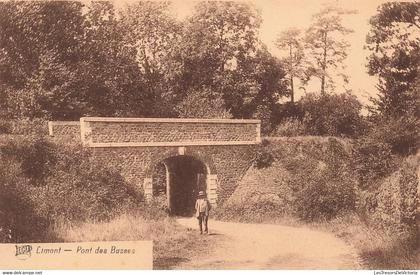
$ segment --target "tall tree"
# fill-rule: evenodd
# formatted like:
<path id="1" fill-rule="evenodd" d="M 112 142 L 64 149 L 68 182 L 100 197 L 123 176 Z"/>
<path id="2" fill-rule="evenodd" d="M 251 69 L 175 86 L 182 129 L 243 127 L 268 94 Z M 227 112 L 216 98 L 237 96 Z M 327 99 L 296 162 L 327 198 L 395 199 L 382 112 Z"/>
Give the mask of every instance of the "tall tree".
<path id="1" fill-rule="evenodd" d="M 238 2 L 212 1 L 210 2 L 200 2 L 195 8 L 193 15 L 189 18 L 184 32 L 182 44 L 182 66 L 183 72 L 181 78 L 182 90 L 187 92 L 194 91 L 207 91 L 203 96 L 209 97 L 209 101 L 219 98 L 223 99 L 225 108 L 235 117 L 242 118 L 254 116 L 258 104 L 271 104 L 277 94 L 284 93 L 284 90 L 279 91 L 279 85 L 271 85 L 271 83 L 280 83 L 284 75 L 281 67 L 277 62 L 272 66 L 272 56 L 267 54 L 262 44 L 258 39 L 258 32 L 261 22 L 261 16 L 259 11 L 249 4 Z M 266 85 L 260 80 L 269 78 L 265 69 L 270 65 L 273 72 Z M 270 99 L 270 103 L 265 103 Z M 280 69 L 281 73 L 277 74 Z"/>
<path id="2" fill-rule="evenodd" d="M 235 91 L 231 89 L 225 90 L 231 81 L 227 78 L 238 77 L 239 79 L 242 64 L 248 62 L 249 57 L 255 53 L 258 42 L 257 34 L 261 20 L 260 15 L 257 10 L 245 3 L 216 1 L 218 2 L 201 2 L 196 5 L 193 15 L 188 20 L 184 35 L 183 54 L 183 66 L 184 72 L 182 81 L 184 85 L 183 90 L 187 91 L 190 88 L 207 86 L 215 93 L 222 94 L 229 108 L 235 113 L 237 110 L 230 100 L 236 97 L 238 92 L 244 97 L 249 89 L 245 88 L 246 81 L 237 81 L 238 85 L 243 85 L 241 91 Z"/>
<path id="3" fill-rule="evenodd" d="M 182 32 L 182 27 L 180 22 L 170 13 L 170 2 L 141 1 L 127 5 L 120 13 L 122 28 L 124 35 L 123 39 L 126 47 L 133 50 L 136 54 L 136 61 L 140 70 L 140 74 L 144 81 L 150 103 L 154 105 L 154 116 L 172 116 L 173 102 L 176 102 L 176 92 L 179 84 L 178 77 L 180 73 L 180 62 L 178 58 L 180 40 Z M 158 106 L 152 102 L 159 102 Z"/>
<path id="4" fill-rule="evenodd" d="M 89 104 L 89 109 L 85 111 L 90 115 L 114 116 L 149 115 L 153 109 L 153 105 L 148 99 L 150 98 L 144 88 L 144 82 L 141 76 L 136 60 L 136 52 L 124 44 L 124 28 L 118 19 L 117 12 L 111 2 L 99 2 L 92 2 L 85 8 L 87 9 L 84 27 L 85 33 L 83 57 L 83 61 L 79 69 L 81 77 L 83 91 Z"/>
<path id="5" fill-rule="evenodd" d="M 276 42 L 276 46 L 281 50 L 286 52 L 285 57 L 281 61 L 285 64 L 284 69 L 286 73 L 289 80 L 289 85 L 290 97 L 292 104 L 294 101 L 295 90 L 294 85 L 294 78 L 302 79 L 304 74 L 304 56 L 303 42 L 300 36 L 302 32 L 298 29 L 292 28 L 281 32 L 277 38 Z"/>
<path id="6" fill-rule="evenodd" d="M 337 76 L 341 76 L 344 82 L 348 84 L 348 77 L 342 72 L 334 74 L 333 72 L 344 70 L 345 67 L 343 62 L 347 56 L 347 51 L 350 46 L 350 44 L 342 37 L 354 31 L 343 26 L 342 20 L 342 16 L 355 13 L 355 11 L 350 11 L 331 6 L 329 6 L 324 8 L 319 12 L 313 15 L 312 19 L 313 21 L 312 25 L 307 29 L 305 37 L 305 46 L 308 50 L 309 56 L 312 60 L 312 66 L 308 71 L 308 79 L 313 76 L 320 79 L 321 84 L 320 88 L 321 94 L 325 94 L 327 90 L 334 88 L 334 78 Z"/>
<path id="7" fill-rule="evenodd" d="M 44 116 L 51 117 L 50 109 L 54 104 L 50 101 L 54 98 L 63 98 L 55 93 L 59 92 L 66 97 L 72 97 L 74 102 L 82 100 L 76 92 L 69 87 L 74 86 L 76 79 L 72 73 L 68 74 L 64 72 L 74 71 L 81 55 L 81 39 L 83 39 L 83 23 L 82 4 L 78 2 L 69 2 L 65 1 L 59 2 L 19 2 L 12 1 L 0 3 L 0 65 L 0 85 L 3 89 L 1 107 L 7 110 L 6 115 L 14 117 L 25 116 Z M 77 112 L 73 104 L 61 105 L 63 116 L 68 116 Z M 26 110 L 21 113 L 16 110 Z"/>
<path id="8" fill-rule="evenodd" d="M 420 3 L 414 2 L 391 2 L 382 4 L 378 8 L 378 14 L 374 16 L 370 19 L 371 29 L 367 36 L 367 47 L 371 53 L 368 59 L 368 73 L 379 77 L 379 99 L 372 99 L 376 106 L 372 111 L 376 114 L 385 117 L 391 116 L 395 117 L 399 117 L 415 111 L 419 113 L 418 85 L 420 76 L 419 68 L 420 60 Z"/>

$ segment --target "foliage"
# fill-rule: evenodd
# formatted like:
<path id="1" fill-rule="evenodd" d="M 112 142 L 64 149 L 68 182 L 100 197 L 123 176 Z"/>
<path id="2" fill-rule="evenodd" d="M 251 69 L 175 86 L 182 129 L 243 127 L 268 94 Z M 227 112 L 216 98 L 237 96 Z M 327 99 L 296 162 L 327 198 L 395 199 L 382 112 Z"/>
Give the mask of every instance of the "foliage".
<path id="1" fill-rule="evenodd" d="M 181 40 L 182 45 L 180 53 L 183 69 L 180 76 L 181 80 L 179 95 L 188 95 L 193 91 L 202 93 L 204 97 L 208 97 L 207 91 L 211 91 L 211 97 L 223 99 L 225 109 L 229 111 L 234 118 L 269 117 L 263 125 L 270 125 L 271 114 L 261 110 L 271 109 L 285 93 L 284 85 L 282 81 L 284 74 L 281 65 L 258 40 L 258 31 L 261 21 L 261 16 L 256 9 L 245 3 L 223 2 L 202 2 L 196 5 L 193 15 L 188 19 L 183 36 Z"/>
<path id="2" fill-rule="evenodd" d="M 293 159 L 285 161 L 285 165 L 295 175 L 288 180 L 288 185 L 295 189 L 296 196 L 294 202 L 294 206 L 297 216 L 305 221 L 310 221 L 329 220 L 336 217 L 341 214 L 354 211 L 356 203 L 356 181 L 352 175 L 349 154 L 340 142 L 332 138 L 328 138 L 327 148 L 324 152 L 322 157 L 311 154 L 305 157 L 297 157 L 298 163 Z"/>
<path id="3" fill-rule="evenodd" d="M 190 91 L 183 99 L 174 109 L 178 112 L 178 116 L 182 118 L 231 118 L 232 115 L 228 112 L 224 106 L 224 101 L 220 96 L 213 94 L 210 89 L 203 88 L 202 90 L 196 91 Z"/>
<path id="4" fill-rule="evenodd" d="M 289 90 L 290 94 L 291 102 L 294 102 L 294 95 L 295 91 L 294 86 L 294 79 L 297 78 L 301 80 L 304 78 L 304 74 L 305 56 L 301 32 L 299 29 L 292 28 L 284 31 L 279 34 L 276 40 L 276 45 L 279 49 L 287 52 L 286 57 L 282 59 L 289 83 Z"/>
<path id="5" fill-rule="evenodd" d="M 329 169 L 321 174 L 315 172 L 308 177 L 306 173 L 298 175 L 298 179 L 301 183 L 302 187 L 297 193 L 296 200 L 296 210 L 298 217 L 306 221 L 329 220 L 344 212 L 349 212 L 355 209 L 356 196 L 354 183 L 350 184 L 342 175 L 341 171 L 337 171 L 330 168 L 326 168 Z"/>
<path id="6" fill-rule="evenodd" d="M 323 95 L 329 90 L 333 90 L 334 86 L 333 75 L 335 74 L 342 77 L 345 83 L 348 83 L 348 77 L 343 73 L 336 73 L 344 69 L 343 63 L 347 55 L 347 51 L 350 45 L 347 41 L 345 41 L 342 37 L 354 31 L 345 27 L 344 28 L 342 21 L 342 15 L 355 14 L 355 11 L 344 10 L 333 6 L 328 6 L 312 16 L 313 24 L 307 29 L 305 37 L 305 47 L 309 51 L 308 56 L 312 64 L 308 69 L 307 74 L 307 80 L 312 77 L 320 78 L 321 84 L 320 90 Z"/>
<path id="7" fill-rule="evenodd" d="M 274 160 L 273 156 L 268 152 L 257 152 L 257 154 L 254 159 L 253 165 L 258 169 L 260 169 L 270 167 Z"/>
<path id="8" fill-rule="evenodd" d="M 273 155 L 267 150 L 270 143 L 267 139 L 263 139 L 261 143 L 258 147 L 255 152 L 255 155 L 253 161 L 253 166 L 257 168 L 257 169 L 261 169 L 266 168 L 271 166 L 271 165 L 275 160 Z"/>
<path id="9" fill-rule="evenodd" d="M 379 6 L 377 14 L 370 19 L 371 29 L 366 38 L 367 47 L 370 52 L 368 67 L 370 75 L 374 75 L 379 77 L 379 98 L 373 100 L 375 107 L 372 111 L 378 115 L 389 116 L 402 116 L 413 111 L 413 109 L 418 109 L 418 79 L 416 85 L 416 79 L 419 75 L 420 53 L 420 22 L 419 15 L 420 4 L 415 2 L 388 2 Z"/>
<path id="10" fill-rule="evenodd" d="M 286 118 L 279 124 L 271 134 L 273 136 L 277 136 L 279 137 L 284 136 L 286 137 L 301 136 L 305 135 L 307 130 L 305 126 L 301 120 L 294 118 Z"/>
<path id="11" fill-rule="evenodd" d="M 405 156 L 416 153 L 419 149 L 420 123 L 419 118 L 411 114 L 407 114 L 406 116 L 400 117 L 390 117 L 387 119 L 382 119 L 374 122 L 374 126 L 370 130 L 367 135 L 367 136 L 373 140 L 387 144 L 390 148 L 393 154 Z"/>
<path id="12" fill-rule="evenodd" d="M 0 11 L 3 16 L 0 22 L 1 44 L 0 59 L 2 60 L 1 85 L 5 88 L 2 96 L 7 99 L 1 103 L 8 111 L 8 115 L 14 117 L 42 117 L 46 115 L 45 110 L 50 103 L 49 99 L 55 96 L 54 92 L 60 92 L 58 99 L 69 95 L 71 87 L 75 78 L 72 72 L 76 61 L 81 53 L 79 40 L 84 36 L 81 29 L 83 18 L 81 10 L 83 4 L 76 2 L 3 2 L 0 6 Z M 62 108 L 63 115 L 67 115 L 66 111 L 74 105 L 68 101 L 69 108 Z M 76 92 L 72 90 L 72 100 L 79 100 Z"/>
<path id="13" fill-rule="evenodd" d="M 57 161 L 54 146 L 49 142 L 41 138 L 42 139 L 25 139 L 17 141 L 12 141 L 2 148 L 2 152 L 4 157 L 16 160 L 20 165 L 20 168 L 24 177 L 26 177 L 32 185 L 40 186 L 45 184 L 46 179 L 50 176 Z"/>
<path id="14" fill-rule="evenodd" d="M 352 137 L 357 136 L 363 128 L 364 124 L 360 112 L 362 106 L 355 96 L 349 93 L 342 93 L 344 94 L 332 95 L 319 95 L 309 94 L 301 99 L 302 108 L 305 113 L 303 120 L 303 122 L 309 134 L 314 135 L 326 135 Z"/>
<path id="15" fill-rule="evenodd" d="M 182 65 L 179 55 L 181 49 L 182 25 L 170 12 L 170 2 L 148 1 L 139 1 L 125 6 L 120 13 L 120 19 L 118 23 L 121 27 L 120 31 L 123 33 L 123 42 L 125 47 L 135 55 L 135 63 L 131 65 L 135 68 L 132 75 L 139 74 L 141 78 L 140 86 L 144 93 L 137 93 L 133 90 L 132 94 L 137 105 L 141 102 L 148 111 L 145 115 L 151 115 L 159 117 L 167 117 L 176 115 L 173 109 L 176 102 L 177 104 L 180 82 L 179 76 L 182 70 Z M 126 82 L 127 88 L 130 88 L 130 82 Z M 138 107 L 137 112 L 142 110 Z M 139 115 L 134 113 L 132 115 Z"/>
<path id="16" fill-rule="evenodd" d="M 71 120 L 84 116 L 136 116 L 171 117 L 175 116 L 226 117 L 248 118 L 261 117 L 269 130 L 273 115 L 269 110 L 276 106 L 280 97 L 287 93 L 283 81 L 284 73 L 278 60 L 272 56 L 258 39 L 258 32 L 261 22 L 261 16 L 258 10 L 246 3 L 228 2 L 198 2 L 191 16 L 181 21 L 172 16 L 170 2 L 145 2 L 131 3 L 118 9 L 110 2 L 77 3 L 64 1 L 48 2 L 5 2 L 0 4 L 1 13 L 5 16 L 0 20 L 0 58 L 2 62 L 0 90 L 2 116 L 10 118 L 37 118 Z M 220 106 L 216 112 L 209 109 L 204 112 L 197 107 L 202 106 Z"/>
<path id="17" fill-rule="evenodd" d="M 18 217 L 17 221 L 13 220 L 4 228 L 10 227 L 12 231 L 12 237 L 21 240 L 37 240 L 43 236 L 40 232 L 46 231 L 46 227 L 57 222 L 73 222 L 89 220 L 106 220 L 132 209 L 134 210 L 142 199 L 140 192 L 126 183 L 118 171 L 98 161 L 90 162 L 90 152 L 80 147 L 71 147 L 51 143 L 46 140 L 35 138 L 20 139 L 16 138 L 0 147 L 2 181 L 2 188 L 6 190 L 2 195 L 6 196 L 1 202 L 8 202 L 15 199 L 15 204 L 2 204 L 0 210 L 6 213 L 8 217 Z M 34 223 L 29 228 L 34 231 L 34 235 L 18 230 L 26 230 L 29 226 L 18 225 L 14 226 L 13 223 L 19 223 L 22 218 Z"/>
<path id="18" fill-rule="evenodd" d="M 12 120 L 8 119 L 0 119 L 0 134 L 26 135 L 35 136 L 46 136 L 48 133 L 47 121 L 40 119 L 16 119 Z"/>
<path id="19" fill-rule="evenodd" d="M 355 142 L 353 157 L 354 155 L 354 165 L 356 174 L 359 180 L 359 186 L 361 189 L 376 188 L 379 180 L 391 174 L 395 169 L 396 164 L 389 145 L 385 143 L 380 142 L 377 140 L 366 138 L 361 138 Z"/>
<path id="20" fill-rule="evenodd" d="M 0 159 L 0 242 L 28 242 L 33 241 L 37 242 L 42 241 L 47 234 L 49 224 L 46 219 L 37 213 L 35 204 L 29 197 L 28 191 L 25 187 L 26 179 L 21 175 L 20 168 L 18 163 L 7 159 L 2 156 Z"/>
<path id="21" fill-rule="evenodd" d="M 355 168 L 360 181 L 360 187 L 365 189 L 371 187 L 375 188 L 379 180 L 392 174 L 398 167 L 398 162 L 402 157 L 414 154 L 419 150 L 419 136 L 420 122 L 416 117 L 412 116 L 399 117 L 401 118 L 392 117 L 374 121 L 363 136 L 356 140 L 354 148 L 354 156 Z"/>
<path id="22" fill-rule="evenodd" d="M 268 142 L 260 152 L 270 154 L 271 161 L 263 169 L 253 166 L 249 168 L 231 197 L 217 211 L 217 216 L 224 219 L 230 219 L 248 222 L 275 222 L 286 217 L 294 217 L 302 221 L 314 221 L 331 219 L 343 213 L 354 211 L 356 202 L 356 183 L 351 164 L 351 151 L 346 148 L 350 145 L 345 141 L 334 138 L 308 137 L 300 137 L 296 138 L 269 138 Z"/>
<path id="23" fill-rule="evenodd" d="M 409 244 L 416 246 L 416 234 L 417 236 L 416 219 L 418 204 L 417 196 L 418 182 L 417 175 L 416 175 L 420 157 L 416 156 L 411 166 L 409 160 L 402 160 L 398 163 L 398 167 L 389 176 L 382 178 L 377 186 L 373 189 L 363 192 L 360 197 L 358 209 L 361 214 L 366 217 L 367 222 L 374 228 L 378 228 L 396 236 L 401 240 L 405 240 Z"/>

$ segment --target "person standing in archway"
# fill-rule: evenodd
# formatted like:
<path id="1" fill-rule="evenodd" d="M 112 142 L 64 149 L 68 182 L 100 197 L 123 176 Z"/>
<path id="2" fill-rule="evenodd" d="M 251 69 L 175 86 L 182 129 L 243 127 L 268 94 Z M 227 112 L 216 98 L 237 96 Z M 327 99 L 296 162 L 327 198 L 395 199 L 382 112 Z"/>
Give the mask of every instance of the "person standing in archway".
<path id="1" fill-rule="evenodd" d="M 204 233 L 208 235 L 208 222 L 209 212 L 211 208 L 211 205 L 207 199 L 205 194 L 203 191 L 199 191 L 198 197 L 196 201 L 195 207 L 196 211 L 196 216 L 199 222 L 200 234 L 203 234 L 203 230 L 202 228 L 204 222 Z"/>

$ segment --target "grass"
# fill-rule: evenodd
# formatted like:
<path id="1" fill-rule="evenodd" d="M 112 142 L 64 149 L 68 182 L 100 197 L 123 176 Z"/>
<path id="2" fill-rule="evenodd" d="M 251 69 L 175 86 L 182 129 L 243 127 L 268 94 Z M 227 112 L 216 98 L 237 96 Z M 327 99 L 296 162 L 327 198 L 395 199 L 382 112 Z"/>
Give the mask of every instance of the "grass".
<path id="1" fill-rule="evenodd" d="M 389 233 L 368 227 L 356 214 L 348 214 L 327 222 L 315 223 L 311 224 L 311 227 L 334 233 L 338 237 L 343 239 L 357 250 L 363 267 L 367 269 L 420 269 L 420 249 L 412 244 L 407 243 L 396 237 L 389 234 Z"/>
<path id="2" fill-rule="evenodd" d="M 87 222 L 72 226 L 61 224 L 55 226 L 54 231 L 60 240 L 66 242 L 89 241 L 119 241 L 142 240 L 153 240 L 153 245 L 154 269 L 172 269 L 181 263 L 189 261 L 198 254 L 204 254 L 208 253 L 212 246 L 208 244 L 209 238 L 201 238 L 197 231 L 188 229 L 178 225 L 173 218 L 167 217 L 157 220 L 147 219 L 139 215 L 123 215 L 108 222 Z"/>

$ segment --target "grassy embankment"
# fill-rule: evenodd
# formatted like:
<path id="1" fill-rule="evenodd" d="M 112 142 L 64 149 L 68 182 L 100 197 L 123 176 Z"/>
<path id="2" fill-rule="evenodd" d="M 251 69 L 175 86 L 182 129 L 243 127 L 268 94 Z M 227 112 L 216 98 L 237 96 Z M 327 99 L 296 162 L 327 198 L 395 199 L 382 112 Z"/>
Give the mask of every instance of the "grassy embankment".
<path id="1" fill-rule="evenodd" d="M 251 167 L 244 176 L 235 192 L 222 208 L 218 209 L 216 214 L 219 219 L 239 222 L 278 223 L 294 226 L 303 225 L 333 233 L 357 249 L 363 267 L 367 269 L 420 269 L 420 250 L 413 245 L 413 239 L 408 242 L 391 231 L 395 225 L 390 223 L 384 226 L 376 226 L 382 223 L 381 219 L 370 219 L 371 212 L 366 215 L 365 209 L 360 209 L 360 192 L 354 166 L 350 141 L 333 138 L 310 137 L 272 139 L 261 148 L 260 168 Z M 401 212 L 390 213 L 397 204 L 385 205 L 385 206 L 373 208 L 373 213 L 378 212 L 376 218 L 386 217 L 391 223 L 393 216 L 404 216 L 403 208 L 396 210 Z M 388 182 L 389 186 L 405 185 L 402 177 L 392 177 Z M 412 202 L 412 197 L 399 199 L 406 204 L 398 204 L 398 208 Z M 390 191 L 387 196 L 396 197 L 405 194 L 394 194 Z M 411 166 L 418 167 L 418 157 L 415 163 Z M 378 204 L 378 200 L 374 199 L 374 204 Z M 384 186 L 385 192 L 388 186 Z M 402 182 L 391 182 L 399 180 Z"/>

